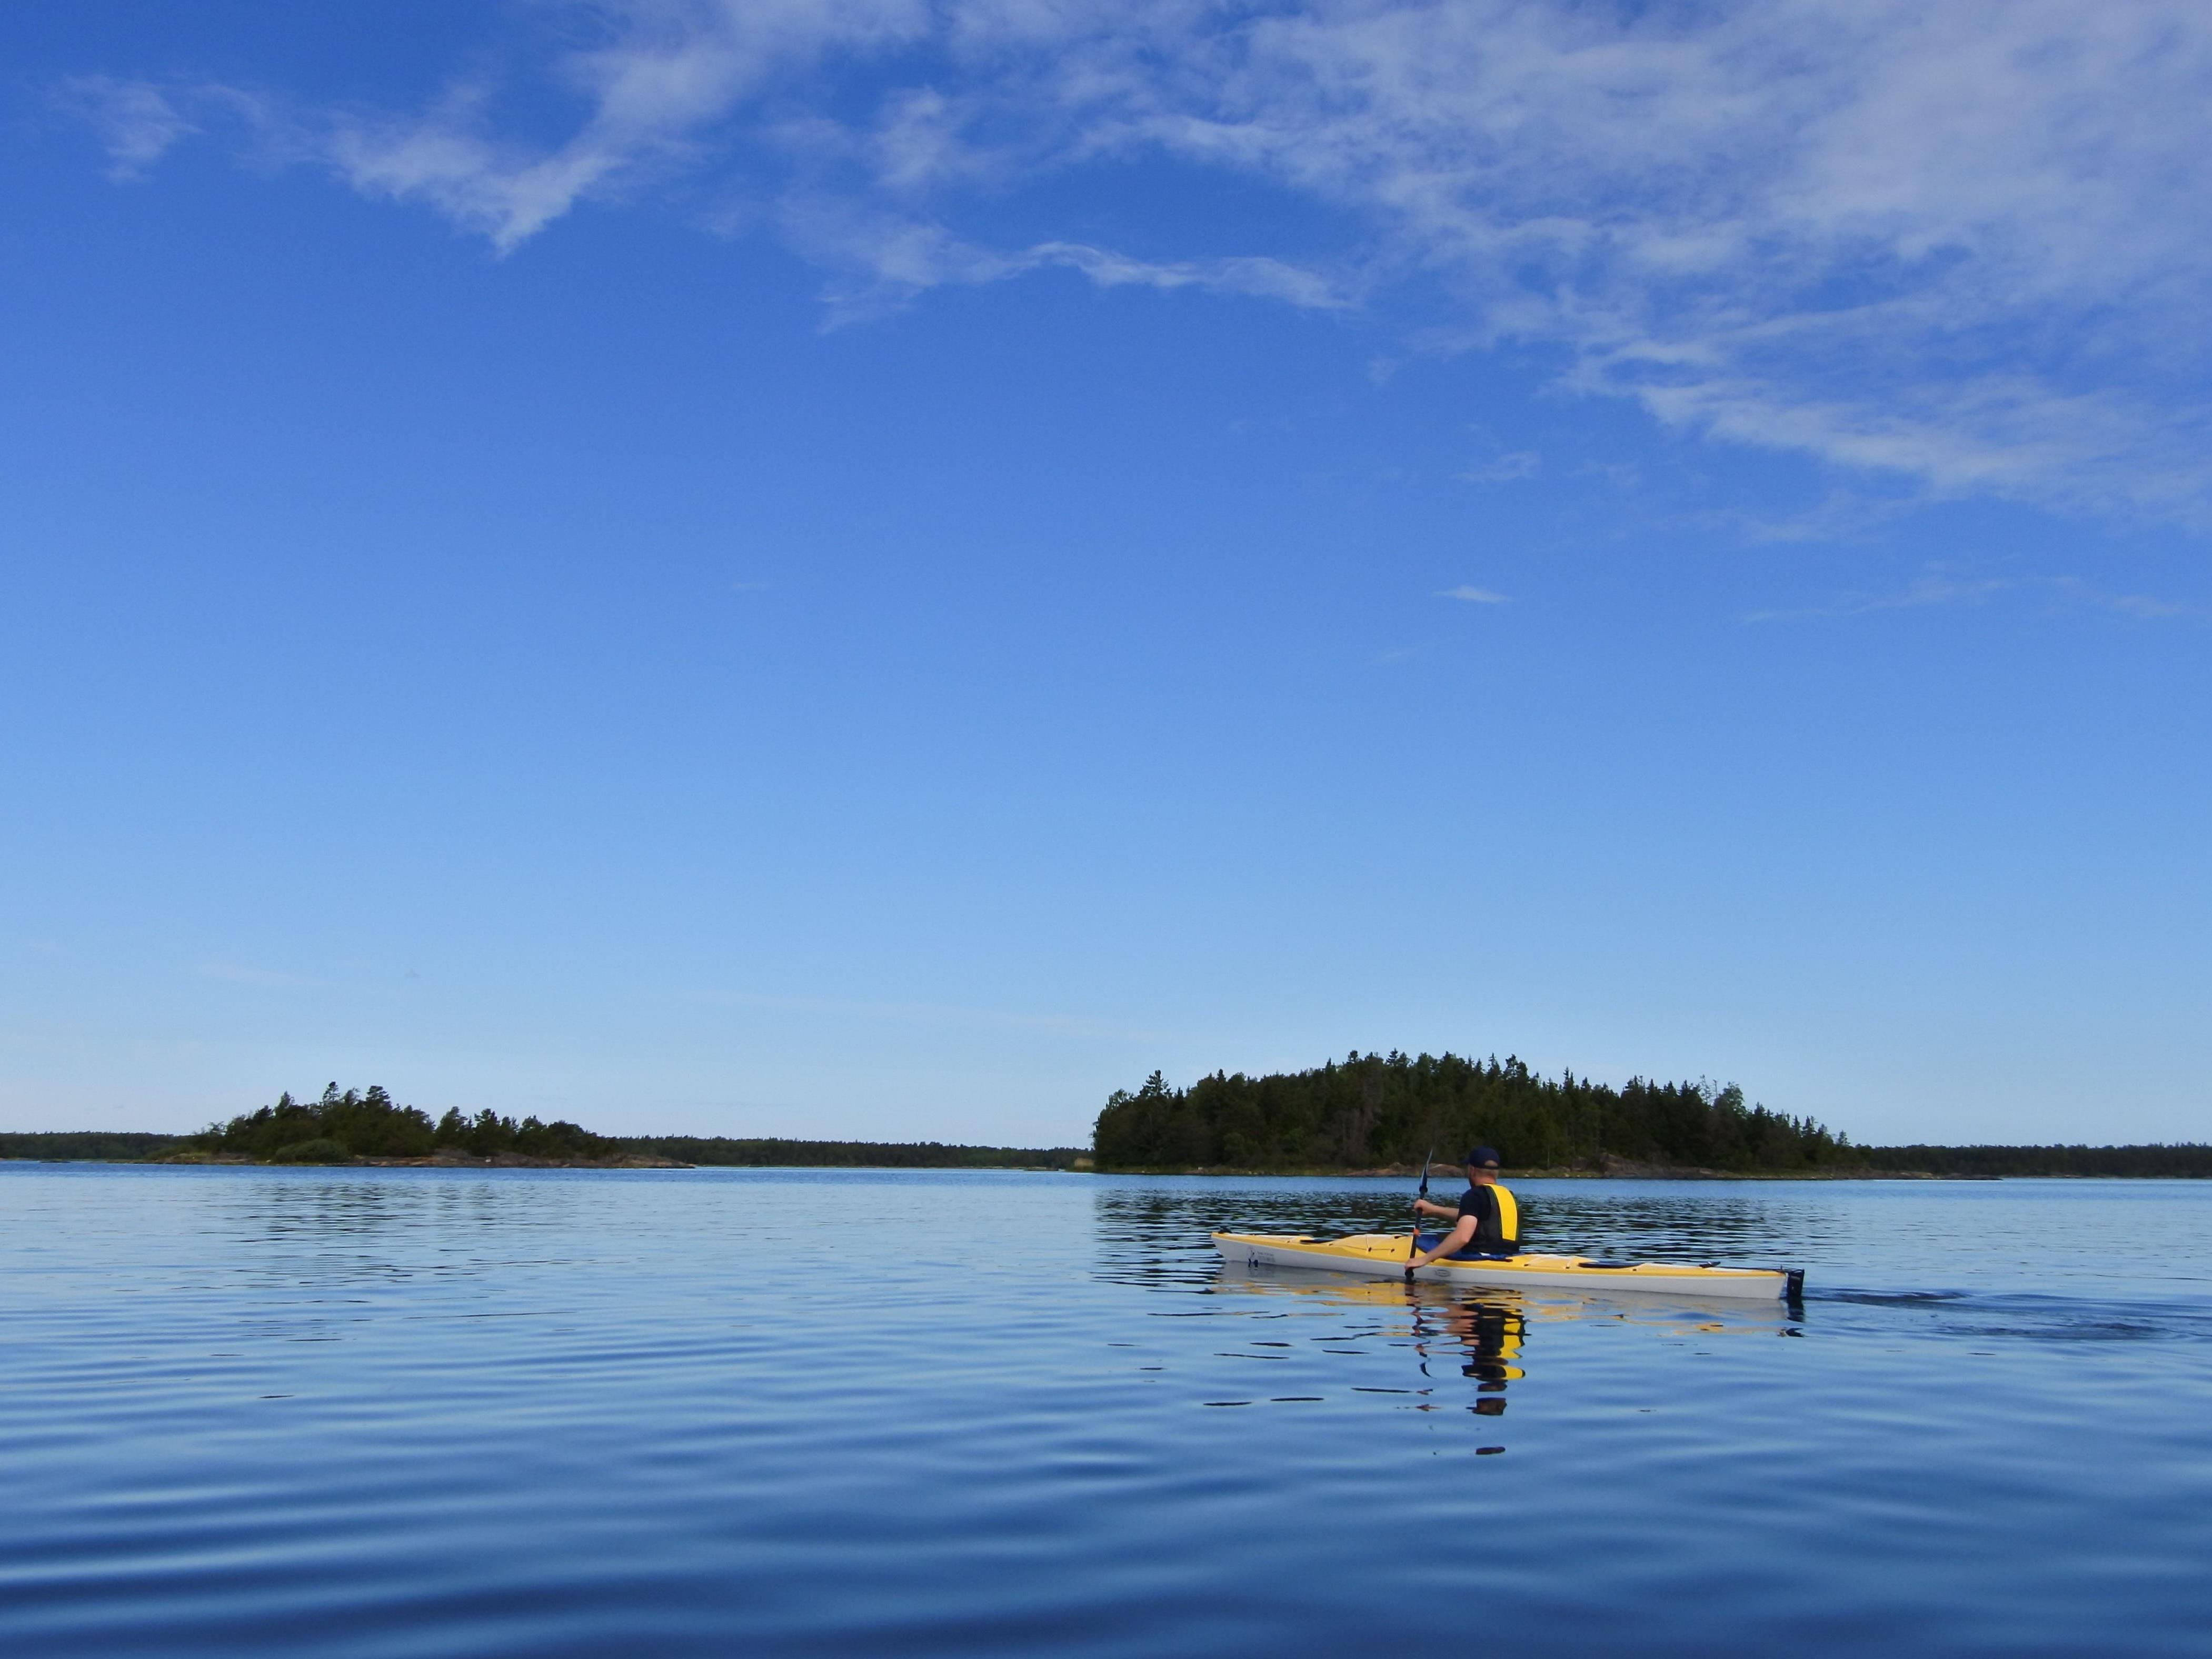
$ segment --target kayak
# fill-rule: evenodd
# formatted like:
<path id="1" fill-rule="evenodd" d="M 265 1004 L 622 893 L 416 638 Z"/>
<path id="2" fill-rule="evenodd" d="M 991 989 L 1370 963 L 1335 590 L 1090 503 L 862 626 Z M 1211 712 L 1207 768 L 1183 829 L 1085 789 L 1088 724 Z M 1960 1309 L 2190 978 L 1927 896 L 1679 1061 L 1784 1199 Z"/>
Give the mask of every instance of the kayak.
<path id="1" fill-rule="evenodd" d="M 1654 1293 L 1766 1300 L 1794 1297 L 1802 1291 L 1803 1269 L 1729 1267 L 1683 1263 L 1611 1261 L 1574 1255 L 1522 1254 L 1507 1257 L 1450 1256 L 1417 1270 L 1420 1279 L 1489 1287 Z M 1407 1234 L 1371 1234 L 1338 1238 L 1214 1233 L 1212 1239 L 1225 1261 L 1252 1267 L 1291 1267 L 1346 1273 L 1372 1277 L 1402 1276 L 1410 1252 Z"/>

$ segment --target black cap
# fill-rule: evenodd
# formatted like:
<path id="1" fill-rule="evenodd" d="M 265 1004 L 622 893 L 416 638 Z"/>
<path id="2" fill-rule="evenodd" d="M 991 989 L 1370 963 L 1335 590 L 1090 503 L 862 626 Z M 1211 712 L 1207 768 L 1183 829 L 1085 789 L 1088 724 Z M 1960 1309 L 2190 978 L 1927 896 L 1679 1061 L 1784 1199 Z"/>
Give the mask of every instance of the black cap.
<path id="1" fill-rule="evenodd" d="M 1466 1164 L 1470 1166 L 1498 1167 L 1501 1159 L 1495 1149 L 1486 1146 L 1478 1146 L 1468 1152 L 1465 1160 Z"/>

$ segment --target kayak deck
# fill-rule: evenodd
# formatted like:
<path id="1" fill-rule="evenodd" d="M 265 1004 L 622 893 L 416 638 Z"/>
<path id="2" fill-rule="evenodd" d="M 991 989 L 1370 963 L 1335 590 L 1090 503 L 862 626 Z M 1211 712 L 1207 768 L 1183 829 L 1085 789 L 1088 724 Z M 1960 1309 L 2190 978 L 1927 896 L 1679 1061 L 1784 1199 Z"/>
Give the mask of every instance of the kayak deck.
<path id="1" fill-rule="evenodd" d="M 1417 1271 L 1420 1279 L 1496 1287 L 1569 1288 L 1580 1291 L 1627 1291 L 1773 1300 L 1796 1294 L 1802 1286 L 1802 1269 L 1743 1268 L 1668 1262 L 1614 1262 L 1578 1256 L 1525 1253 L 1509 1257 L 1445 1258 Z M 1212 1241 L 1224 1260 L 1252 1267 L 1291 1267 L 1348 1273 L 1374 1277 L 1402 1275 L 1410 1254 L 1406 1234 L 1370 1234 L 1340 1238 L 1215 1233 Z"/>

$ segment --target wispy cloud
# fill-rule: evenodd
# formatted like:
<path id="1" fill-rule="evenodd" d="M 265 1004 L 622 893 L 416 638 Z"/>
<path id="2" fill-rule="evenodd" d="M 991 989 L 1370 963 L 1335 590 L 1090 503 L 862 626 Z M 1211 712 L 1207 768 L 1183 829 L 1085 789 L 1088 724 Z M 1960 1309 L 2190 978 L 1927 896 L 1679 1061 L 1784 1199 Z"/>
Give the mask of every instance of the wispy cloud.
<path id="1" fill-rule="evenodd" d="M 1543 0 L 1313 0 L 1290 7 L 1218 8 L 1164 0 L 542 0 L 569 24 L 532 73 L 578 112 L 567 134 L 547 143 L 506 113 L 511 86 L 463 77 L 418 110 L 308 109 L 246 90 L 88 78 L 64 93 L 104 142 L 115 177 L 137 177 L 194 131 L 232 130 L 253 153 L 318 165 L 362 193 L 422 204 L 507 252 L 583 205 L 645 199 L 668 185 L 707 220 L 770 225 L 828 268 L 836 319 L 870 316 L 933 288 L 1071 269 L 1103 285 L 1227 291 L 1310 308 L 1364 304 L 1401 327 L 1408 350 L 1468 351 L 1516 342 L 1547 352 L 1568 392 L 1633 400 L 1661 422 L 1727 442 L 1793 451 L 1931 496 L 2001 495 L 2074 509 L 2212 518 L 2212 400 L 2203 392 L 2212 308 L 2212 10 L 2187 0 L 2089 7 L 2073 0 L 1771 0 L 1761 5 L 1563 6 Z M 1129 256 L 1073 234 L 1002 247 L 981 228 L 1005 189 L 1057 175 L 1069 225 L 1083 222 L 1091 169 L 1146 156 L 1248 179 L 1328 205 L 1347 228 L 1331 252 L 1253 245 L 1236 255 Z"/>
<path id="2" fill-rule="evenodd" d="M 1540 470 L 1541 455 L 1534 451 L 1518 451 L 1500 453 L 1463 470 L 1457 475 L 1462 481 L 1483 483 L 1505 483 L 1532 477 Z"/>
<path id="3" fill-rule="evenodd" d="M 1471 585 L 1462 585 L 1440 592 L 1437 596 L 1465 602 L 1489 605 L 1502 605 L 1510 603 L 1509 597 L 1491 590 Z"/>
<path id="4" fill-rule="evenodd" d="M 2100 610 L 2144 620 L 2212 618 L 2212 608 L 2145 595 L 2111 592 L 2076 577 L 2039 575 L 2012 577 L 1969 576 L 1954 574 L 1938 566 L 1923 573 L 1904 588 L 1886 592 L 1844 594 L 1822 605 L 1748 612 L 1742 619 L 1750 623 L 1850 617 L 1937 606 L 1982 605 L 2001 595 L 2039 595 L 2052 603 Z"/>
<path id="5" fill-rule="evenodd" d="M 173 144 L 197 131 L 166 91 L 149 83 L 95 76 L 70 78 L 56 89 L 56 107 L 90 125 L 108 155 L 108 177 L 118 183 L 141 179 Z"/>
<path id="6" fill-rule="evenodd" d="M 2107 592 L 2076 577 L 2053 577 L 2032 580 L 2025 586 L 2043 587 L 2061 599 L 2142 620 L 2186 619 L 2199 620 L 2212 619 L 2212 607 L 2144 594 Z"/>
<path id="7" fill-rule="evenodd" d="M 901 307 L 934 287 L 991 283 L 1050 268 L 1072 270 L 1103 289 L 1133 287 L 1164 291 L 1189 289 L 1273 299 L 1313 309 L 1341 309 L 1352 302 L 1324 273 L 1265 258 L 1152 263 L 1083 244 L 1049 241 L 1019 250 L 1002 251 L 962 240 L 938 224 L 875 214 L 855 214 L 848 204 L 806 201 L 788 208 L 784 221 L 794 243 L 852 276 L 830 288 L 827 327 L 866 321 Z"/>

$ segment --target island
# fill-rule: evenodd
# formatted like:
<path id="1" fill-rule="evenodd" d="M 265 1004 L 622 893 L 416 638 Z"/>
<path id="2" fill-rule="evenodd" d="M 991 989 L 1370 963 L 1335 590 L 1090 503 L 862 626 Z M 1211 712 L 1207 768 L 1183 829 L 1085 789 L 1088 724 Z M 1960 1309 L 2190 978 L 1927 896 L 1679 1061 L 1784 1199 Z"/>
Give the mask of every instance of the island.
<path id="1" fill-rule="evenodd" d="M 1633 1079 L 1620 1087 L 1564 1073 L 1540 1077 L 1520 1060 L 1353 1053 L 1307 1071 L 1255 1076 L 1218 1072 L 1183 1088 L 1171 1087 L 1157 1070 L 1136 1091 L 1115 1090 L 1095 1120 L 1094 1160 L 1101 1171 L 1246 1174 L 1415 1173 L 1431 1150 L 1452 1161 L 1475 1144 L 1496 1147 L 1506 1168 L 1523 1176 L 1800 1179 L 2050 1176 L 2212 1177 L 2212 1146 L 1864 1146 L 1813 1120 L 1748 1102 L 1738 1085 Z"/>
<path id="2" fill-rule="evenodd" d="M 333 1080 L 315 1100 L 299 1100 L 285 1091 L 273 1103 L 191 1134 L 112 1131 L 0 1132 L 0 1160 L 204 1164 L 282 1164 L 605 1169 L 679 1169 L 696 1166 L 1001 1169 L 1073 1171 L 1091 1167 L 1088 1149 L 988 1146 L 926 1141 L 896 1143 L 712 1136 L 606 1136 L 565 1121 L 526 1116 L 520 1121 L 487 1109 L 471 1115 L 452 1108 L 439 1118 L 398 1102 L 381 1086 L 341 1091 Z"/>
<path id="3" fill-rule="evenodd" d="M 435 1121 L 416 1107 L 398 1104 L 381 1085 L 340 1091 L 333 1080 L 318 1100 L 302 1102 L 284 1091 L 276 1102 L 215 1126 L 154 1157 L 158 1162 L 477 1165 L 485 1167 L 685 1168 L 679 1159 L 631 1150 L 566 1121 L 544 1121 L 532 1115 L 518 1121 L 486 1108 L 471 1117 L 452 1108 Z"/>

